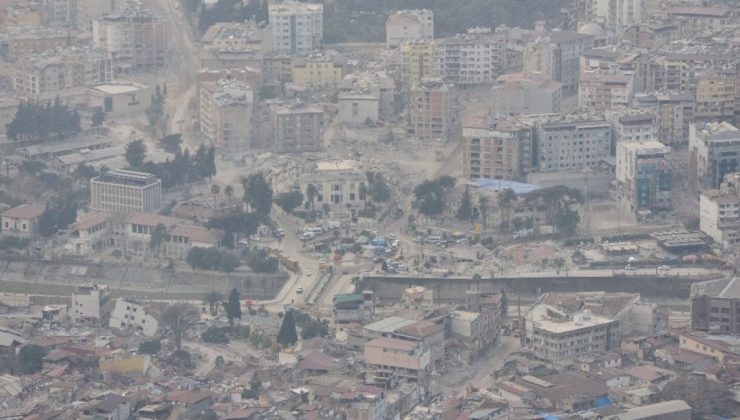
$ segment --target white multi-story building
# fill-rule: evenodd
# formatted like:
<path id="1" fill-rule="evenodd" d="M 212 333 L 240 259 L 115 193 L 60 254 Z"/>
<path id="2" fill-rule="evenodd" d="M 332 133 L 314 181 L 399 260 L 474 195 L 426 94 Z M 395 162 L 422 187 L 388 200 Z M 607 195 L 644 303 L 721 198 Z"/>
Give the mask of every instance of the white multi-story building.
<path id="1" fill-rule="evenodd" d="M 422 40 L 432 40 L 434 37 L 434 26 L 433 11 L 425 9 L 416 9 L 414 10 L 399 10 L 389 15 L 386 24 L 386 44 L 387 48 L 391 48 L 398 47 L 403 41 Z"/>
<path id="2" fill-rule="evenodd" d="M 726 248 L 734 247 L 740 240 L 740 173 L 731 173 L 726 175 L 719 189 L 703 190 L 700 195 L 700 230 Z"/>
<path id="3" fill-rule="evenodd" d="M 201 84 L 200 93 L 200 100 L 199 119 L 201 132 L 214 144 L 219 152 L 225 155 L 243 153 L 249 150 L 253 131 L 252 118 L 254 110 L 254 102 L 252 89 L 247 85 L 233 79 L 222 79 L 216 82 L 209 82 Z"/>
<path id="4" fill-rule="evenodd" d="M 538 160 L 539 169 L 544 172 L 565 171 L 577 171 L 596 166 L 600 161 L 611 157 L 611 126 L 607 121 L 582 118 L 559 117 L 537 124 L 537 136 L 539 149 Z"/>
<path id="5" fill-rule="evenodd" d="M 595 37 L 592 35 L 561 31 L 554 31 L 546 36 L 540 37 L 526 45 L 523 54 L 523 70 L 529 72 L 541 72 L 549 74 L 552 79 L 561 83 L 563 96 L 577 95 L 581 61 L 581 53 L 594 47 Z"/>
<path id="6" fill-rule="evenodd" d="M 538 357 L 552 363 L 557 366 L 565 366 L 571 363 L 577 358 L 591 354 L 605 352 L 619 345 L 618 332 L 618 321 L 592 314 L 587 310 L 570 315 L 564 311 L 551 305 L 537 304 L 526 314 L 525 331 L 526 343 L 534 354 Z"/>
<path id="7" fill-rule="evenodd" d="M 607 110 L 605 113 L 606 119 L 611 122 L 613 138 L 614 143 L 652 140 L 658 140 L 659 135 L 656 120 L 656 116 L 652 113 L 643 109 L 637 109 L 632 108 L 626 109 Z"/>
<path id="8" fill-rule="evenodd" d="M 323 4 L 300 3 L 290 1 L 283 3 L 269 5 L 269 20 L 272 31 L 273 50 L 277 52 L 302 55 L 321 50 L 323 39 Z"/>
<path id="9" fill-rule="evenodd" d="M 633 213 L 648 210 L 653 211 L 670 209 L 671 205 L 672 172 L 671 157 L 671 148 L 664 145 L 654 140 L 642 141 L 622 142 L 617 144 L 616 175 L 618 200 L 624 209 Z"/>
<path id="10" fill-rule="evenodd" d="M 138 332 L 148 337 L 152 337 L 156 334 L 158 327 L 158 320 L 144 304 L 136 300 L 125 298 L 118 298 L 110 314 L 109 327 L 123 331 L 134 333 Z"/>
<path id="11" fill-rule="evenodd" d="M 353 165 L 346 162 L 320 162 L 314 172 L 301 176 L 301 190 L 305 197 L 309 197 L 308 191 L 309 185 L 313 185 L 316 195 L 314 199 L 314 207 L 319 209 L 327 203 L 332 210 L 340 215 L 344 212 L 354 215 L 357 210 L 365 207 L 368 197 L 361 193 L 367 183 L 367 177 Z"/>
<path id="12" fill-rule="evenodd" d="M 475 28 L 470 30 L 465 34 L 461 34 L 451 37 L 437 40 L 434 49 L 434 67 L 437 76 L 447 83 L 452 83 L 462 85 L 471 85 L 489 83 L 493 83 L 497 77 L 505 72 L 507 65 L 507 42 L 508 34 L 505 28 L 492 33 L 489 28 Z"/>
<path id="13" fill-rule="evenodd" d="M 89 285 L 87 286 L 80 286 L 72 293 L 71 302 L 71 307 L 69 314 L 73 323 L 85 324 L 92 326 L 106 326 L 111 309 L 110 292 L 107 286 L 97 285 Z"/>
<path id="14" fill-rule="evenodd" d="M 598 23 L 611 33 L 621 33 L 629 26 L 641 23 L 644 18 L 644 9 L 643 0 L 585 0 L 585 2 L 590 3 L 592 14 L 587 22 Z"/>
<path id="15" fill-rule="evenodd" d="M 696 191 L 703 189 L 713 189 L 718 188 L 726 175 L 740 170 L 740 130 L 728 122 L 713 122 L 704 124 L 691 124 L 689 134 L 690 170 L 693 186 Z"/>
<path id="16" fill-rule="evenodd" d="M 114 170 L 91 179 L 91 199 L 90 208 L 93 210 L 124 213 L 135 212 L 145 213 L 158 211 L 161 206 L 161 181 L 152 174 L 125 170 Z"/>

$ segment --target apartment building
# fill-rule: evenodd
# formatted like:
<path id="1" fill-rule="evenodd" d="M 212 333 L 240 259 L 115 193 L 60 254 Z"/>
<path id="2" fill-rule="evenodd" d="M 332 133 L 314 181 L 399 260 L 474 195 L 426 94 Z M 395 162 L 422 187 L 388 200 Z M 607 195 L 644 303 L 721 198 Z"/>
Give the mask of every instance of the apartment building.
<path id="1" fill-rule="evenodd" d="M 167 24 L 163 18 L 146 9 L 127 9 L 118 14 L 108 14 L 100 18 L 94 19 L 92 31 L 94 46 L 107 52 L 113 59 L 117 74 L 155 70 L 165 66 L 167 53 Z"/>
<path id="2" fill-rule="evenodd" d="M 740 173 L 732 173 L 725 175 L 724 180 L 718 189 L 706 189 L 700 192 L 700 230 L 726 249 L 732 249 L 740 240 Z"/>
<path id="3" fill-rule="evenodd" d="M 619 345 L 619 340 L 617 335 L 618 321 L 594 315 L 588 310 L 569 315 L 564 311 L 551 305 L 537 304 L 528 311 L 525 320 L 525 338 L 527 345 L 536 356 L 557 366 L 567 366 L 580 357 L 592 354 L 605 352 Z"/>
<path id="4" fill-rule="evenodd" d="M 8 55 L 12 58 L 18 58 L 26 54 L 38 54 L 46 51 L 52 49 L 67 47 L 71 46 L 73 35 L 69 31 L 54 27 L 29 27 L 23 26 L 11 28 L 8 33 Z"/>
<path id="5" fill-rule="evenodd" d="M 323 41 L 323 4 L 301 3 L 289 1 L 281 3 L 269 5 L 269 20 L 272 33 L 274 51 L 296 55 L 304 55 L 321 50 Z"/>
<path id="6" fill-rule="evenodd" d="M 621 34 L 624 30 L 633 25 L 641 23 L 645 16 L 643 0 L 586 0 L 579 3 L 579 7 L 585 11 L 579 19 L 579 23 L 584 23 L 589 22 L 599 24 L 606 30 L 612 33 Z"/>
<path id="7" fill-rule="evenodd" d="M 692 284 L 690 296 L 691 304 L 691 329 L 699 331 L 720 334 L 740 335 L 740 277 L 727 277 Z"/>
<path id="8" fill-rule="evenodd" d="M 491 113 L 500 115 L 535 114 L 544 114 L 559 113 L 562 94 L 562 87 L 560 83 L 555 81 L 546 73 L 521 72 L 505 74 L 497 78 L 491 90 L 492 100 Z"/>
<path id="9" fill-rule="evenodd" d="M 686 93 L 679 94 L 667 93 L 657 93 L 653 94 L 635 94 L 634 101 L 636 107 L 644 109 L 655 115 L 657 120 L 658 135 L 657 140 L 666 145 L 683 144 L 688 144 L 689 140 L 689 126 L 694 118 L 695 101 L 693 95 Z"/>
<path id="10" fill-rule="evenodd" d="M 651 140 L 656 140 L 659 138 L 657 122 L 656 124 L 657 117 L 652 113 L 643 109 L 628 108 L 624 109 L 606 110 L 605 116 L 612 126 L 612 139 L 615 146 L 622 142 L 627 142 Z"/>
<path id="11" fill-rule="evenodd" d="M 427 40 L 413 40 L 411 41 L 405 41 L 400 44 L 402 81 L 402 88 L 405 92 L 412 87 L 422 82 L 422 80 L 436 77 L 434 62 L 434 42 Z"/>
<path id="12" fill-rule="evenodd" d="M 111 58 L 103 51 L 98 49 L 77 47 L 68 47 L 49 50 L 39 54 L 29 54 L 16 61 L 14 71 L 13 80 L 14 90 L 17 96 L 28 99 L 36 99 L 44 95 L 48 96 L 69 89 L 85 87 L 92 84 L 108 82 L 113 80 L 114 71 Z"/>
<path id="13" fill-rule="evenodd" d="M 320 162 L 313 172 L 301 175 L 300 187 L 305 197 L 309 197 L 308 191 L 310 187 L 316 192 L 313 206 L 318 209 L 328 204 L 331 210 L 341 216 L 355 215 L 357 211 L 364 208 L 367 201 L 364 190 L 367 183 L 367 177 L 356 168 L 343 162 Z"/>
<path id="14" fill-rule="evenodd" d="M 711 122 L 709 123 L 695 123 L 690 124 L 689 141 L 690 160 L 689 165 L 691 182 L 695 191 L 706 189 L 717 189 L 727 174 L 739 171 L 740 151 L 740 130 L 728 122 Z"/>
<path id="15" fill-rule="evenodd" d="M 537 123 L 536 141 L 539 152 L 536 158 L 536 163 L 540 171 L 546 172 L 569 171 L 578 171 L 595 166 L 601 161 L 611 156 L 611 124 L 603 120 L 596 120 L 589 117 L 571 116 L 559 116 Z"/>
<path id="16" fill-rule="evenodd" d="M 130 333 L 138 333 L 148 337 L 153 337 L 157 332 L 159 322 L 155 313 L 148 306 L 141 302 L 130 298 L 120 298 L 116 300 L 110 315 L 109 327 L 121 331 L 126 331 Z"/>
<path id="17" fill-rule="evenodd" d="M 712 33 L 720 30 L 733 22 L 733 10 L 727 6 L 718 4 L 714 6 L 679 6 L 668 8 L 668 15 L 669 17 L 678 21 L 680 25 L 682 34 L 686 36 L 698 35 Z"/>
<path id="18" fill-rule="evenodd" d="M 528 121 L 514 119 L 500 120 L 494 124 L 467 124 L 463 129 L 463 173 L 466 179 L 477 180 L 482 178 L 512 180 L 522 180 L 532 169 L 532 157 L 534 142 L 534 124 Z"/>
<path id="19" fill-rule="evenodd" d="M 580 112 L 603 112 L 609 109 L 622 108 L 630 106 L 634 93 L 634 74 L 617 74 L 589 71 L 581 74 L 578 86 L 578 103 Z"/>
<path id="20" fill-rule="evenodd" d="M 251 145 L 253 132 L 254 95 L 251 87 L 235 79 L 221 79 L 214 82 L 207 82 L 200 85 L 199 98 L 199 116 L 200 130 L 215 146 L 219 153 L 226 155 L 237 155 L 248 151 Z"/>
<path id="21" fill-rule="evenodd" d="M 323 143 L 323 125 L 324 111 L 315 106 L 300 104 L 295 104 L 276 108 L 272 112 L 272 122 L 274 135 L 275 151 L 279 153 L 290 153 L 311 152 L 321 150 Z"/>
<path id="22" fill-rule="evenodd" d="M 571 96 L 578 93 L 579 76 L 581 72 L 580 65 L 580 57 L 583 52 L 594 47 L 594 36 L 592 35 L 561 31 L 556 31 L 539 38 L 525 46 L 523 54 L 523 70 L 529 72 L 538 72 L 550 74 L 552 79 L 561 83 L 563 96 Z"/>
<path id="23" fill-rule="evenodd" d="M 217 22 L 210 26 L 200 40 L 204 48 L 219 51 L 262 51 L 271 48 L 271 33 L 269 28 L 259 25 L 253 21 L 246 21 L 244 22 Z"/>
<path id="24" fill-rule="evenodd" d="M 116 2 L 109 0 L 71 0 L 75 2 L 75 20 L 77 29 L 82 32 L 88 32 L 92 31 L 93 24 L 93 20 L 101 18 L 105 15 L 113 12 Z"/>
<path id="25" fill-rule="evenodd" d="M 101 285 L 81 285 L 72 293 L 69 314 L 71 319 L 74 324 L 82 324 L 94 327 L 107 325 L 111 309 L 110 292 L 107 286 Z"/>
<path id="26" fill-rule="evenodd" d="M 696 86 L 694 118 L 698 121 L 726 121 L 733 122 L 736 110 L 736 86 L 739 80 L 737 70 L 734 68 L 724 70 L 715 68 L 707 71 L 704 71 L 696 75 Z"/>
<path id="27" fill-rule="evenodd" d="M 136 212 L 144 213 L 157 212 L 161 207 L 161 181 L 152 174 L 125 170 L 114 170 L 93 178 L 90 182 L 91 196 L 90 206 L 92 210 L 123 213 Z"/>
<path id="28" fill-rule="evenodd" d="M 425 139 L 440 139 L 445 142 L 457 123 L 457 110 L 455 89 L 453 85 L 435 81 L 425 81 L 411 88 L 408 109 L 409 119 L 408 134 Z"/>
<path id="29" fill-rule="evenodd" d="M 418 383 L 424 390 L 428 389 L 430 364 L 431 359 L 429 349 L 424 348 L 421 343 L 393 338 L 383 337 L 366 342 L 364 346 L 364 356 L 366 379 L 366 383 L 381 385 L 390 385 L 391 381 L 406 381 Z"/>
<path id="30" fill-rule="evenodd" d="M 394 80 L 383 72 L 373 73 L 355 73 L 345 76 L 339 85 L 340 93 L 338 97 L 338 117 L 340 121 L 350 125 L 359 125 L 364 124 L 368 121 L 376 121 L 389 119 L 396 115 L 396 97 Z"/>
<path id="31" fill-rule="evenodd" d="M 296 85 L 305 89 L 313 90 L 337 89 L 345 74 L 343 65 L 330 57 L 322 55 L 312 55 L 305 57 L 295 57 L 292 61 L 292 82 Z"/>
<path id="32" fill-rule="evenodd" d="M 386 23 L 386 48 L 395 48 L 405 41 L 424 40 L 434 40 L 434 20 L 433 11 L 426 9 L 417 9 L 413 10 L 398 10 L 388 16 Z"/>
<path id="33" fill-rule="evenodd" d="M 441 78 L 444 82 L 460 85 L 471 85 L 492 83 L 507 70 L 507 56 L 506 51 L 508 35 L 505 28 L 492 33 L 490 28 L 472 28 L 465 34 L 459 34 L 452 37 L 436 40 L 434 50 L 434 64 L 436 76 Z"/>
<path id="34" fill-rule="evenodd" d="M 671 148 L 664 145 L 654 140 L 643 141 L 623 142 L 617 144 L 616 170 L 617 190 L 617 199 L 622 207 L 627 211 L 633 213 L 638 213 L 648 210 L 652 212 L 656 211 L 667 210 L 671 208 L 671 189 L 672 179 Z"/>

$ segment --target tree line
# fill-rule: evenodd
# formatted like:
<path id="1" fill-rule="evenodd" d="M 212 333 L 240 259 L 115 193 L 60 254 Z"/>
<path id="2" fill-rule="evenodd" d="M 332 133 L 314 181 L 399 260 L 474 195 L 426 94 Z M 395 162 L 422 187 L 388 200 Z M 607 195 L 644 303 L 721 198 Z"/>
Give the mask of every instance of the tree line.
<path id="1" fill-rule="evenodd" d="M 43 142 L 60 140 L 81 132 L 80 117 L 79 112 L 63 103 L 59 97 L 52 102 L 21 102 L 14 118 L 7 126 L 7 137 L 15 141 Z"/>
<path id="2" fill-rule="evenodd" d="M 125 157 L 130 169 L 151 173 L 161 180 L 164 188 L 176 186 L 194 182 L 209 178 L 216 174 L 215 155 L 215 147 L 206 148 L 203 144 L 197 149 L 195 154 L 191 156 L 189 148 L 180 153 L 176 153 L 173 161 L 168 158 L 165 162 L 157 163 L 146 160 L 147 149 L 142 140 L 137 140 L 128 144 L 125 149 Z"/>

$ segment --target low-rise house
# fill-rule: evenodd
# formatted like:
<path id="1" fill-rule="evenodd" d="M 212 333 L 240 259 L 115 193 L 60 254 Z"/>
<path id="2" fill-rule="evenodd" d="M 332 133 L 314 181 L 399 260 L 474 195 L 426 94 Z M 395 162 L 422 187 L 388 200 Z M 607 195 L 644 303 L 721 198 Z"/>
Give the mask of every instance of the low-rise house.
<path id="1" fill-rule="evenodd" d="M 740 354 L 740 338 L 732 336 L 712 336 L 696 332 L 693 333 L 685 333 L 679 334 L 679 348 L 692 351 L 700 354 L 712 357 L 719 363 L 723 363 L 727 360 L 736 360 Z"/>
<path id="2" fill-rule="evenodd" d="M 91 402 L 82 409 L 78 419 L 83 420 L 96 420 L 100 419 L 113 420 L 129 420 L 133 408 L 130 400 L 119 395 L 113 394 L 108 394 Z"/>
<path id="3" fill-rule="evenodd" d="M 671 400 L 629 409 L 621 413 L 615 415 L 610 419 L 617 420 L 688 420 L 692 419 L 692 407 L 682 400 Z"/>
<path id="4" fill-rule="evenodd" d="M 540 400 L 537 406 L 546 410 L 551 409 L 578 411 L 590 409 L 600 405 L 602 400 L 607 399 L 608 389 L 605 384 L 576 373 L 565 372 L 540 378 L 529 376 L 519 377 L 513 382 L 520 387 L 523 397 L 533 402 Z"/>
<path id="5" fill-rule="evenodd" d="M 191 419 L 199 418 L 204 412 L 208 410 L 213 403 L 214 398 L 216 394 L 210 391 L 201 391 L 177 390 L 171 392 L 165 397 L 165 401 L 172 403 L 175 407 L 175 410 L 181 412 L 184 418 Z"/>
<path id="6" fill-rule="evenodd" d="M 46 205 L 41 203 L 26 204 L 7 210 L 0 215 L 0 230 L 3 236 L 12 236 L 36 240 L 39 234 L 39 221 L 46 209 Z"/>

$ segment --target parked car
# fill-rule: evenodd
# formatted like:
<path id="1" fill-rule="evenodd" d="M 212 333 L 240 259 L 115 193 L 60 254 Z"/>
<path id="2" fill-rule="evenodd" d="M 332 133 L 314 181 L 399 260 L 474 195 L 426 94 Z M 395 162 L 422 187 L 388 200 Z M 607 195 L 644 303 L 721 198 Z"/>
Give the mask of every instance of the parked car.
<path id="1" fill-rule="evenodd" d="M 304 289 L 303 287 L 299 287 L 296 289 L 296 293 L 299 294 L 303 293 Z"/>

